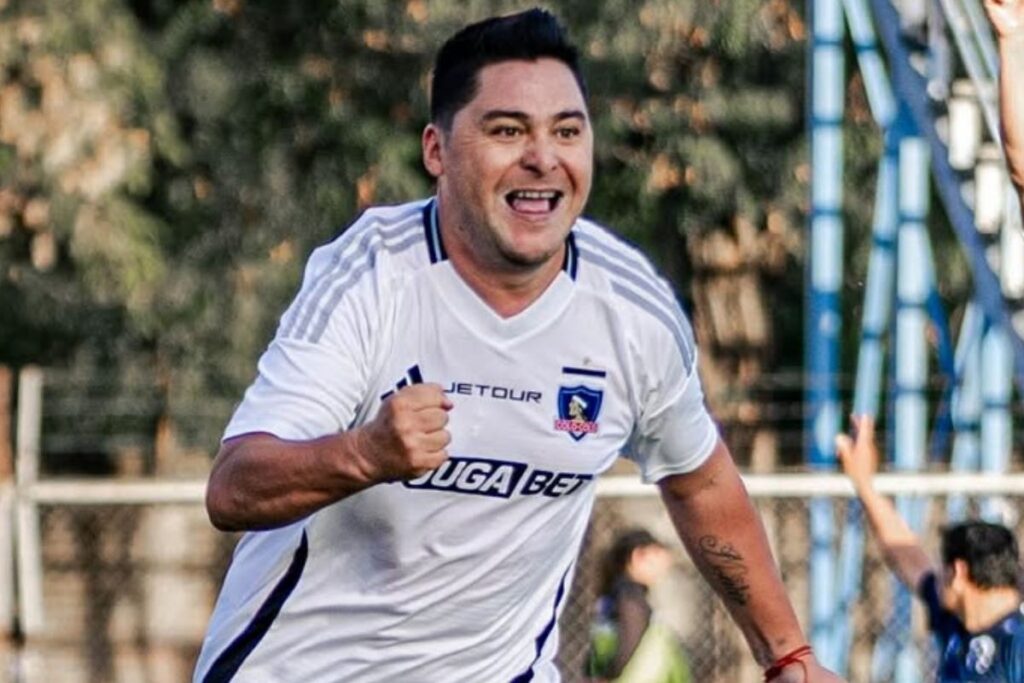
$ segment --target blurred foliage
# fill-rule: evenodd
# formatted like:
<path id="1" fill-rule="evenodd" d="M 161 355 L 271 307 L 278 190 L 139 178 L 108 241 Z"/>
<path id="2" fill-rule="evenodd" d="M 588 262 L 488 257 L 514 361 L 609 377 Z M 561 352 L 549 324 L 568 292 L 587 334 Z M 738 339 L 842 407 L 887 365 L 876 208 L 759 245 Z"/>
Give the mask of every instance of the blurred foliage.
<path id="1" fill-rule="evenodd" d="M 405 201 L 432 191 L 419 154 L 431 57 L 445 36 L 468 21 L 535 3 L 424 0 L 0 0 L 0 363 L 86 363 L 111 380 L 148 371 L 162 416 L 178 420 L 186 443 L 214 444 L 230 404 L 209 397 L 238 398 L 298 281 L 308 251 L 339 233 L 366 204 Z M 803 229 L 809 176 L 804 132 L 805 30 L 801 4 L 784 0 L 562 0 L 546 4 L 564 20 L 583 52 L 598 143 L 596 182 L 588 212 L 648 249 L 686 297 L 696 270 L 723 265 L 699 259 L 703 239 L 716 234 L 734 241 L 737 228 L 754 236 L 734 256 L 767 280 L 768 309 L 778 331 L 774 364 L 800 365 Z M 868 181 L 849 198 L 857 235 L 870 223 Z"/>

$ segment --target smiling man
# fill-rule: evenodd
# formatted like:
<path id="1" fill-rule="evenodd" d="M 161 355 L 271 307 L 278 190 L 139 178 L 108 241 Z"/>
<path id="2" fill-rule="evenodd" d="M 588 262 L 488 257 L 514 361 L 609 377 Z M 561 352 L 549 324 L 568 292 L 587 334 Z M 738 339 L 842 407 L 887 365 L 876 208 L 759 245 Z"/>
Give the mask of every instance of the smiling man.
<path id="1" fill-rule="evenodd" d="M 768 680 L 819 683 L 839 680 L 817 665 L 788 601 L 755 510 L 703 401 L 692 332 L 670 289 L 641 254 L 581 215 L 592 185 L 593 137 L 577 55 L 552 14 L 533 10 L 468 26 L 450 39 L 437 56 L 431 95 L 431 121 L 422 134 L 423 162 L 438 184 L 435 198 L 369 210 L 336 241 L 312 253 L 302 286 L 259 364 L 259 374 L 232 418 L 210 476 L 206 505 L 213 523 L 223 529 L 244 530 L 219 598 L 195 673 L 195 681 L 309 681 L 497 682 L 556 681 L 557 629 L 594 499 L 595 479 L 622 454 L 636 461 L 646 481 L 657 482 L 680 537 L 743 631 Z"/>

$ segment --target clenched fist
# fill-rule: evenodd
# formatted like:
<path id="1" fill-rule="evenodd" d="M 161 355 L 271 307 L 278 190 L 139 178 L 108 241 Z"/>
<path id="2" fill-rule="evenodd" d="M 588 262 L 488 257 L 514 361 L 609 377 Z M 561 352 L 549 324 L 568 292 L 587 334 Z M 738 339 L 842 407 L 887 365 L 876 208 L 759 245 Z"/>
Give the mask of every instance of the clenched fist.
<path id="1" fill-rule="evenodd" d="M 452 438 L 447 430 L 448 412 L 453 406 L 440 385 L 427 383 L 408 386 L 386 398 L 374 419 L 358 429 L 357 449 L 358 469 L 367 482 L 375 483 L 414 479 L 438 467 L 448 459 L 447 447 Z"/>

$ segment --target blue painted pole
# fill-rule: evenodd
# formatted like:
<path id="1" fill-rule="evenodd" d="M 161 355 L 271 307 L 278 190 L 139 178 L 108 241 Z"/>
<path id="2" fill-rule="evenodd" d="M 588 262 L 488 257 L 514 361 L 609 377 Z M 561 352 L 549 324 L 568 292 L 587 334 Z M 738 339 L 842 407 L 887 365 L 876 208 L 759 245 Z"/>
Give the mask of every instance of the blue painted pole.
<path id="1" fill-rule="evenodd" d="M 981 459 L 982 471 L 989 473 L 1004 473 L 1008 471 L 1012 442 L 1011 398 L 1012 394 L 1012 353 L 1009 334 L 1004 326 L 998 323 L 987 322 L 982 342 L 981 363 L 982 386 L 981 443 Z M 981 517 L 996 522 L 1007 522 L 1005 500 L 998 498 L 986 498 L 981 508 Z"/>
<path id="2" fill-rule="evenodd" d="M 897 104 L 883 60 L 878 48 L 877 39 L 866 0 L 844 0 L 845 15 L 850 34 L 856 53 L 858 65 L 863 78 L 869 105 L 873 118 L 882 130 L 887 130 L 894 120 L 897 112 Z"/>
<path id="3" fill-rule="evenodd" d="M 897 138 L 891 129 L 885 134 L 886 146 L 878 167 L 877 189 L 872 232 L 873 242 L 866 281 L 853 405 L 853 414 L 878 416 L 882 387 L 884 359 L 884 340 L 891 320 L 895 261 L 896 230 L 898 222 L 898 183 Z M 864 545 L 861 504 L 852 498 L 848 504 L 841 545 L 839 564 L 839 600 L 833 628 L 833 639 L 837 655 L 837 672 L 848 677 L 849 653 L 852 643 L 852 608 L 860 592 Z"/>
<path id="4" fill-rule="evenodd" d="M 984 72 L 989 78 L 994 79 L 998 72 L 998 52 L 980 1 L 976 0 L 962 0 L 963 15 L 967 21 L 967 30 L 976 43 L 984 68 Z"/>
<path id="5" fill-rule="evenodd" d="M 873 242 L 866 282 L 853 404 L 853 414 L 877 416 L 883 379 L 884 339 L 891 319 L 895 260 L 895 239 L 898 216 L 897 139 L 891 128 L 898 108 L 880 53 L 866 0 L 844 0 L 845 15 L 874 120 L 885 133 L 885 152 L 879 162 L 876 199 L 872 230 Z M 835 656 L 835 670 L 843 675 L 848 675 L 849 653 L 852 646 L 852 607 L 860 592 L 864 547 L 862 509 L 858 501 L 850 500 L 847 505 L 839 557 L 838 600 L 832 626 L 831 642 Z"/>
<path id="6" fill-rule="evenodd" d="M 958 337 L 956 360 L 956 371 L 957 381 L 953 396 L 952 409 L 955 434 L 951 459 L 951 472 L 971 472 L 980 470 L 980 452 L 979 429 L 982 405 L 981 384 L 981 344 L 984 328 L 983 316 L 977 306 L 972 303 L 967 306 Z M 949 496 L 947 503 L 947 519 L 952 520 L 963 520 L 967 514 L 967 498 L 962 495 Z"/>
<path id="7" fill-rule="evenodd" d="M 897 249 L 897 291 L 894 417 L 895 438 L 893 451 L 895 467 L 901 471 L 918 472 L 925 463 L 927 436 L 927 405 L 925 392 L 928 374 L 927 328 L 928 324 L 927 300 L 934 285 L 934 274 L 930 261 L 930 244 L 925 224 L 929 201 L 929 151 L 927 143 L 922 137 L 905 137 L 900 143 L 899 202 L 900 220 Z M 896 660 L 895 683 L 919 683 L 922 679 L 916 655 L 911 648 L 902 648 Z M 912 528 L 921 529 L 920 502 L 900 496 L 895 503 Z M 905 588 L 898 581 L 894 586 L 899 592 L 900 621 L 905 623 L 907 629 L 901 640 L 909 642 L 910 598 Z"/>
<path id="8" fill-rule="evenodd" d="M 932 285 L 926 305 L 932 327 L 936 337 L 939 375 L 944 384 L 937 409 L 929 447 L 929 459 L 934 462 L 944 462 L 953 430 L 953 421 L 951 409 L 952 396 L 956 383 L 955 347 L 944 305 L 938 291 L 934 274 L 934 256 L 929 249 L 928 260 L 932 277 Z"/>
<path id="9" fill-rule="evenodd" d="M 973 212 L 967 205 L 960 187 L 960 178 L 948 161 L 945 144 L 934 125 L 934 112 L 928 96 L 924 77 L 914 69 L 910 55 L 899 34 L 899 16 L 891 0 L 869 0 L 882 43 L 888 55 L 893 85 L 907 104 L 920 133 L 929 141 L 932 151 L 932 174 L 935 179 L 937 192 L 945 208 L 946 213 L 970 263 L 974 279 L 975 301 L 989 319 L 1000 322 L 1009 328 L 1011 324 L 1010 312 L 1003 299 L 999 281 L 988 262 L 985 253 L 985 246 L 976 229 Z M 1012 366 L 1019 390 L 1024 390 L 1024 336 L 1011 335 L 1011 347 L 1015 362 Z"/>
<path id="10" fill-rule="evenodd" d="M 814 0 L 811 6 L 810 76 L 811 198 L 809 272 L 806 359 L 808 374 L 806 394 L 807 416 L 807 462 L 813 469 L 829 469 L 835 466 L 834 437 L 838 429 L 838 364 L 841 323 L 839 296 L 842 274 L 843 227 L 841 217 L 842 189 L 842 126 L 845 85 L 842 6 L 840 0 Z M 816 497 L 810 501 L 811 553 L 810 564 L 811 642 L 825 666 L 834 667 L 836 658 L 830 643 L 830 626 L 835 610 L 834 520 L 831 500 Z"/>

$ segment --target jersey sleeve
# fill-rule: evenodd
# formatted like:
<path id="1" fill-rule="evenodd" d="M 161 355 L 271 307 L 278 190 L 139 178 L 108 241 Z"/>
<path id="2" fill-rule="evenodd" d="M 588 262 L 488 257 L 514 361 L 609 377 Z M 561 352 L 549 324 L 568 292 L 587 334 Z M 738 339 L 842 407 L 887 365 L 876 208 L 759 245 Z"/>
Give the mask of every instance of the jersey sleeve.
<path id="1" fill-rule="evenodd" d="M 673 334 L 673 328 L 666 325 L 652 326 L 652 330 L 644 333 L 638 365 L 641 369 L 638 383 L 639 415 L 623 455 L 639 465 L 643 481 L 653 484 L 666 476 L 694 471 L 710 456 L 719 438 L 718 430 L 705 405 L 703 392 L 697 369 L 697 355 L 688 324 L 680 308 L 677 312 L 678 333 Z"/>
<path id="2" fill-rule="evenodd" d="M 266 432 L 283 439 L 302 440 L 314 438 L 349 428 L 365 398 L 371 367 L 370 337 L 375 325 L 377 305 L 373 274 L 364 272 L 361 277 L 343 248 L 344 235 L 340 240 L 315 250 L 308 261 L 300 291 L 281 318 L 275 337 L 258 362 L 258 376 L 248 389 L 225 430 L 224 439 L 251 432 Z"/>

